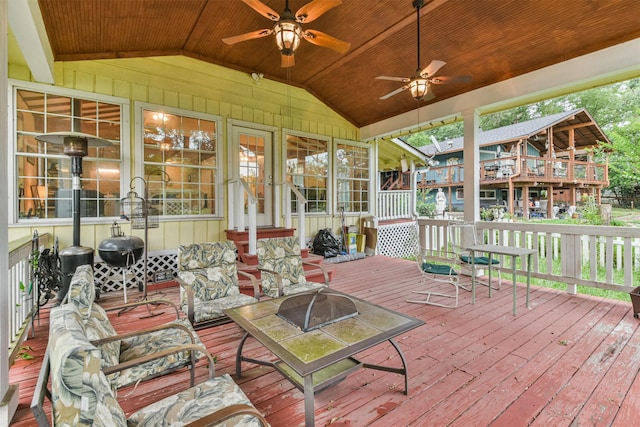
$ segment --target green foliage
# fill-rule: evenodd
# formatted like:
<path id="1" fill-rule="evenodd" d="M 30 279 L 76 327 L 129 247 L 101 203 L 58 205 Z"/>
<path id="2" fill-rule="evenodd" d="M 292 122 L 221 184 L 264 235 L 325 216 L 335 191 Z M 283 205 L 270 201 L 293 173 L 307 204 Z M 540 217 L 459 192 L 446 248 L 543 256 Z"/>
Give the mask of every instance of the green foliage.
<path id="1" fill-rule="evenodd" d="M 436 211 L 436 207 L 435 203 L 418 202 L 416 209 L 420 217 L 430 217 L 430 218 L 434 216 Z"/>
<path id="2" fill-rule="evenodd" d="M 601 217 L 599 207 L 595 200 L 594 196 L 587 196 L 584 201 L 585 205 L 581 210 L 583 220 L 591 225 L 602 225 L 603 221 Z"/>
<path id="3" fill-rule="evenodd" d="M 18 352 L 17 357 L 24 360 L 33 360 L 36 358 L 30 353 L 34 350 L 29 346 L 21 346 Z"/>

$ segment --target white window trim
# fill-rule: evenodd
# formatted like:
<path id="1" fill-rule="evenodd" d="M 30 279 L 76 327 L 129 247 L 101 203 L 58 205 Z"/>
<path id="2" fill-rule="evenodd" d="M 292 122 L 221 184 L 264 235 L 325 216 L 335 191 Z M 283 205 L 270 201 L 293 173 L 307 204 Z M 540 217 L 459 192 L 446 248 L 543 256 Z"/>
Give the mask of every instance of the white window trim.
<path id="1" fill-rule="evenodd" d="M 330 215 L 333 211 L 333 192 L 334 183 L 332 179 L 333 173 L 333 151 L 332 138 L 328 136 L 283 128 L 281 135 L 282 146 L 281 155 L 281 182 L 285 181 L 287 176 L 286 167 L 286 158 L 287 154 L 285 148 L 287 135 L 317 139 L 327 142 L 328 166 L 327 174 L 327 189 L 326 202 L 327 206 L 326 211 L 321 213 L 315 212 L 305 212 L 305 216 L 325 216 Z M 281 202 L 283 212 L 285 211 L 284 200 L 283 196 Z"/>
<path id="2" fill-rule="evenodd" d="M 370 144 L 357 141 L 342 139 L 338 138 L 334 138 L 331 147 L 332 161 L 334 160 L 336 155 L 339 144 L 350 145 L 368 149 L 369 157 L 369 192 L 370 196 L 369 203 L 369 212 L 353 212 L 345 213 L 345 216 L 352 216 L 373 215 L 373 211 L 374 207 L 377 203 L 377 188 L 373 188 L 376 183 L 373 177 L 377 174 L 375 166 L 376 164 L 374 156 L 374 147 Z M 332 181 L 331 186 L 336 189 L 334 197 L 332 201 L 332 206 L 338 207 L 337 182 L 338 180 L 337 173 L 332 175 Z M 334 212 L 334 214 L 340 214 L 340 212 Z"/>
<path id="3" fill-rule="evenodd" d="M 176 115 L 212 121 L 216 121 L 216 145 L 217 149 L 216 158 L 216 179 L 215 190 L 216 194 L 215 207 L 215 214 L 189 215 L 182 215 L 160 216 L 158 221 L 173 221 L 186 219 L 199 220 L 212 220 L 210 219 L 222 220 L 225 216 L 223 211 L 224 205 L 222 199 L 226 193 L 222 185 L 223 177 L 223 167 L 226 151 L 226 145 L 222 139 L 222 117 L 215 115 L 178 108 L 164 106 L 157 104 L 136 101 L 134 102 L 135 122 L 135 146 L 136 160 L 134 168 L 135 176 L 147 179 L 143 175 L 144 165 L 143 110 L 151 110 Z M 142 184 L 138 178 L 134 183 L 136 192 L 142 197 Z M 130 184 L 128 180 L 126 188 L 130 188 Z"/>
<path id="4" fill-rule="evenodd" d="M 8 84 L 9 103 L 8 139 L 9 143 L 8 152 L 8 166 L 9 180 L 8 197 L 9 225 L 28 226 L 42 224 L 49 226 L 72 224 L 73 218 L 29 219 L 18 219 L 18 208 L 19 198 L 16 192 L 17 187 L 16 166 L 16 147 L 17 143 L 16 134 L 15 112 L 16 108 L 15 99 L 16 91 L 20 89 L 70 97 L 81 98 L 88 100 L 122 105 L 121 106 L 120 139 L 120 155 L 121 169 L 120 194 L 124 197 L 129 190 L 130 166 L 124 160 L 131 158 L 130 151 L 130 111 L 130 103 L 129 99 L 56 86 L 47 85 L 19 80 L 9 79 Z M 100 218 L 82 218 L 82 223 L 95 224 L 112 223 L 114 217 L 104 217 Z"/>

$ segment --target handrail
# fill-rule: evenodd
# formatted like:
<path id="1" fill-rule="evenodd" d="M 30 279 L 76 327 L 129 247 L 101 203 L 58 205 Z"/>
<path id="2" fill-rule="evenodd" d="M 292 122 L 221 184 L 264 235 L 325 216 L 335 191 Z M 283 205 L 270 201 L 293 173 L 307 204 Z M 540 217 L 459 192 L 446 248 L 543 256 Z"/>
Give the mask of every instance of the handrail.
<path id="1" fill-rule="evenodd" d="M 229 229 L 236 229 L 240 231 L 245 230 L 244 205 L 244 195 L 247 194 L 247 211 L 249 224 L 248 229 L 249 243 L 248 254 L 255 255 L 257 251 L 257 202 L 258 202 L 249 185 L 243 178 L 228 180 L 229 216 L 228 214 Z"/>
<path id="2" fill-rule="evenodd" d="M 296 195 L 298 220 L 298 233 L 300 246 L 301 248 L 305 247 L 305 215 L 307 199 L 304 196 L 300 191 L 291 181 L 286 180 L 280 184 L 290 190 L 288 191 L 284 191 L 283 194 L 285 209 L 285 228 L 292 228 L 291 196 L 291 192 Z"/>
<path id="3" fill-rule="evenodd" d="M 32 238 L 21 238 L 9 243 L 8 299 L 7 306 L 0 308 L 9 312 L 9 338 L 10 342 L 1 344 L 9 348 L 9 362 L 12 363 L 16 358 L 22 343 L 25 339 L 29 329 L 33 329 L 33 321 L 38 309 L 38 289 L 32 285 L 30 274 L 30 259 L 32 252 Z M 39 235 L 39 251 L 51 244 L 52 236 L 48 233 Z"/>
<path id="4" fill-rule="evenodd" d="M 527 156 L 514 156 L 483 160 L 479 162 L 480 180 L 481 185 L 499 182 L 534 182 L 567 183 L 577 184 L 581 183 L 608 186 L 609 182 L 607 165 L 588 161 L 570 160 L 558 158 L 550 159 L 545 157 Z M 418 171 L 417 188 L 436 188 L 444 186 L 460 186 L 464 181 L 464 164 L 457 164 L 431 167 L 428 171 Z M 407 184 L 401 188 L 408 188 Z"/>
<path id="5" fill-rule="evenodd" d="M 519 222 L 489 222 L 481 221 L 476 223 L 476 227 L 482 236 L 484 243 L 506 245 L 537 250 L 532 259 L 531 277 L 566 283 L 569 292 L 575 293 L 577 284 L 586 286 L 622 292 L 629 292 L 640 285 L 640 229 L 633 227 L 621 227 L 559 224 L 530 224 Z M 418 219 L 420 243 L 437 257 L 448 247 L 448 221 L 440 220 Z M 518 274 L 526 274 L 525 265 L 517 265 Z"/>

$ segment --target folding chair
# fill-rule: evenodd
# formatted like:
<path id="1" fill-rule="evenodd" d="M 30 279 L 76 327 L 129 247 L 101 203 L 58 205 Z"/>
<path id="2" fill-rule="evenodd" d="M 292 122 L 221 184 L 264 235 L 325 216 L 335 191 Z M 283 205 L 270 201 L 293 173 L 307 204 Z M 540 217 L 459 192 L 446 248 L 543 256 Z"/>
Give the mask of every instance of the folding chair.
<path id="1" fill-rule="evenodd" d="M 470 252 L 467 248 L 477 244 L 477 230 L 473 222 L 459 221 L 453 221 L 448 224 L 449 236 L 449 242 L 452 248 L 452 252 L 456 255 L 465 268 L 465 273 L 471 274 L 471 266 L 472 262 L 476 264 L 476 269 L 489 265 L 489 258 L 485 256 L 477 256 L 472 260 Z M 501 265 L 500 260 L 491 258 L 491 268 L 498 271 L 498 287 L 492 286 L 492 289 L 500 289 L 501 285 Z M 489 286 L 489 282 L 476 279 L 476 283 Z"/>
<path id="2" fill-rule="evenodd" d="M 468 289 L 460 285 L 461 267 L 461 263 L 456 255 L 450 252 L 446 258 L 432 256 L 418 245 L 416 252 L 416 263 L 418 268 L 421 273 L 421 285 L 426 290 L 417 290 L 411 292 L 422 295 L 425 295 L 424 299 L 407 300 L 406 302 L 432 305 L 447 308 L 457 308 L 459 297 L 459 288 Z M 437 283 L 451 285 L 453 289 L 448 293 L 431 290 Z M 453 304 L 445 302 L 453 300 Z M 431 299 L 435 296 L 435 300 Z"/>

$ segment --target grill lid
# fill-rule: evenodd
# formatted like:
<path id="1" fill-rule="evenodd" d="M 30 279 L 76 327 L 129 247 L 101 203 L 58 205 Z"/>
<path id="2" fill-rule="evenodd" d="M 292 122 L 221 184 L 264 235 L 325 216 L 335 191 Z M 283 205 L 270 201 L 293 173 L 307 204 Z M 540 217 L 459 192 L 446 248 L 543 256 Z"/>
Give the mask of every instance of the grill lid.
<path id="1" fill-rule="evenodd" d="M 357 316 L 359 314 L 354 302 L 346 296 L 332 293 L 324 288 L 314 292 L 297 294 L 286 299 L 282 302 L 276 315 L 300 328 L 304 333 L 330 324 L 336 322 Z"/>

